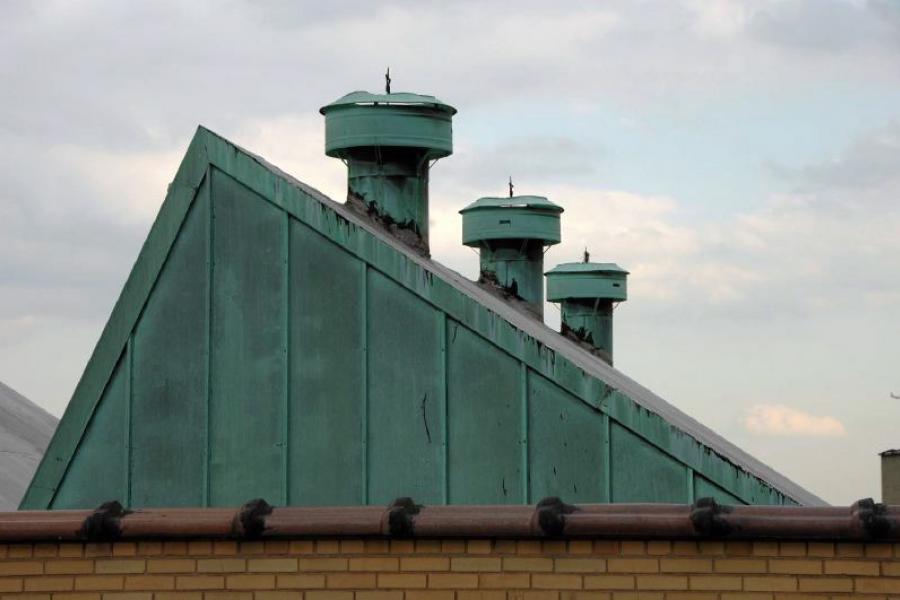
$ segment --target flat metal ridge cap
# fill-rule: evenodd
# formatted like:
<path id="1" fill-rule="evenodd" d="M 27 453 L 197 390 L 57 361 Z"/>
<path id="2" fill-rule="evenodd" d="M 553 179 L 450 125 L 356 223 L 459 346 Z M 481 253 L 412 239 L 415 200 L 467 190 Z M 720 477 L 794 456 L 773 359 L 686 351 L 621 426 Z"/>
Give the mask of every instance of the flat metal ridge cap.
<path id="1" fill-rule="evenodd" d="M 214 135 L 252 158 L 265 168 L 297 187 L 353 224 L 365 230 L 424 269 L 440 277 L 517 328 L 558 353 L 589 374 L 626 395 L 640 406 L 660 416 L 670 424 L 713 450 L 732 463 L 764 481 L 780 492 L 802 504 L 812 506 L 827 506 L 825 501 L 760 461 L 663 399 L 653 392 L 601 360 L 558 332 L 550 328 L 534 316 L 508 303 L 457 272 L 430 258 L 424 256 L 366 218 L 268 162 L 263 158 L 208 130 Z"/>

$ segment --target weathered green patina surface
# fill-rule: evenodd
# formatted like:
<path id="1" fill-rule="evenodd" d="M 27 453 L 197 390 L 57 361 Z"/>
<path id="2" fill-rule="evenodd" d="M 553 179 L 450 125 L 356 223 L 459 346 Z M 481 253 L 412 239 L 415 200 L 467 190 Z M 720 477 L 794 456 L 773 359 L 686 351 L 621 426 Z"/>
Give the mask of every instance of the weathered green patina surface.
<path id="1" fill-rule="evenodd" d="M 462 215 L 462 240 L 465 245 L 478 249 L 480 261 L 480 279 L 489 281 L 524 301 L 535 314 L 542 316 L 544 303 L 543 259 L 545 247 L 561 242 L 560 215 L 564 210 L 544 197 L 534 196 L 511 196 L 506 198 L 488 197 L 481 198 L 459 211 Z"/>
<path id="2" fill-rule="evenodd" d="M 764 504 L 817 503 L 818 499 L 762 465 L 568 340 L 455 273 L 410 250 L 371 223 L 201 127 L 196 134 L 160 212 L 21 507 L 30 509 L 90 507 L 115 498 L 129 506 L 234 505 L 255 497 L 290 505 L 382 504 L 405 494 L 422 503 L 530 503 L 552 494 L 576 502 L 689 501 L 698 496 L 714 496 L 724 501 Z"/>
<path id="3" fill-rule="evenodd" d="M 422 241 L 419 249 L 427 249 L 429 217 L 428 190 L 429 171 L 432 161 L 452 155 L 452 117 L 457 110 L 431 96 L 408 93 L 380 94 L 358 91 L 346 95 L 320 109 L 325 118 L 325 151 L 327 155 L 344 160 L 348 168 L 348 188 L 350 197 L 371 213 L 410 232 Z"/>
<path id="4" fill-rule="evenodd" d="M 591 263 L 586 251 L 584 262 L 561 264 L 547 272 L 547 295 L 549 302 L 560 302 L 562 328 L 565 333 L 573 335 L 596 349 L 598 356 L 613 365 L 613 312 L 615 303 L 627 300 L 627 271 L 612 263 Z"/>

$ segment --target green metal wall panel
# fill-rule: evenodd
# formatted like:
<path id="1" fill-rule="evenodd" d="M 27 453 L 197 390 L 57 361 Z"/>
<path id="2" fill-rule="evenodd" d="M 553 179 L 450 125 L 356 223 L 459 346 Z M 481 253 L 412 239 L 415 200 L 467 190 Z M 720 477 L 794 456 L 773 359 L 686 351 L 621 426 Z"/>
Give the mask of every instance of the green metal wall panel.
<path id="1" fill-rule="evenodd" d="M 131 472 L 130 506 L 202 506 L 205 502 L 206 418 L 208 341 L 209 224 L 210 220 L 209 185 L 205 181 L 161 272 L 134 332 L 132 345 Z"/>
<path id="2" fill-rule="evenodd" d="M 448 501 L 454 504 L 497 503 L 527 503 L 523 464 L 523 371 L 517 361 L 455 321 L 448 321 L 447 335 L 448 355 Z"/>
<path id="3" fill-rule="evenodd" d="M 628 502 L 657 502 L 682 503 L 689 502 L 689 491 L 688 472 L 686 467 L 618 424 L 613 423 L 610 428 L 611 476 L 612 488 L 611 501 L 619 503 Z"/>
<path id="4" fill-rule="evenodd" d="M 119 361 L 103 394 L 79 448 L 79 452 L 73 459 L 55 496 L 51 508 L 56 509 L 92 509 L 109 500 L 124 500 L 127 483 L 126 465 L 127 455 L 125 451 L 128 383 L 128 357 L 126 352 Z"/>
<path id="5" fill-rule="evenodd" d="M 97 406 L 131 334 L 159 272 L 183 222 L 183 217 L 193 201 L 197 189 L 204 178 L 210 163 L 207 150 L 210 139 L 204 129 L 198 129 L 172 183 L 169 187 L 166 197 L 99 339 L 40 465 L 20 505 L 21 509 L 44 509 L 49 508 L 67 470 L 79 452 L 79 448 Z"/>
<path id="6" fill-rule="evenodd" d="M 211 505 L 237 505 L 256 497 L 267 498 L 276 503 L 283 502 L 283 458 L 286 441 L 285 437 L 287 313 L 286 272 L 287 223 L 285 214 L 227 175 L 215 169 L 212 175 L 213 253 L 209 436 L 209 501 Z"/>
<path id="7" fill-rule="evenodd" d="M 741 505 L 746 504 L 737 497 L 706 479 L 698 475 L 694 476 L 694 500 L 706 497 L 711 497 L 720 503 L 730 505 Z"/>
<path id="8" fill-rule="evenodd" d="M 530 371 L 528 375 L 528 444 L 530 471 L 530 496 L 533 501 L 550 496 L 559 496 L 570 502 L 603 502 L 607 496 L 606 485 L 606 475 L 603 471 L 605 445 L 603 419 L 599 412 L 591 408 L 544 377 Z"/>
<path id="9" fill-rule="evenodd" d="M 365 501 L 363 472 L 364 464 L 365 351 L 364 347 L 365 265 L 334 243 L 293 219 L 290 228 L 290 342 L 289 349 L 291 377 L 289 480 L 290 503 L 304 505 L 354 505 Z"/>
<path id="10" fill-rule="evenodd" d="M 367 399 L 368 463 L 367 467 L 369 503 L 384 504 L 399 496 L 410 496 L 425 504 L 443 503 L 445 484 L 443 468 L 445 399 L 444 395 L 443 320 L 437 311 L 402 287 L 374 270 L 369 270 L 367 293 L 368 395 Z"/>

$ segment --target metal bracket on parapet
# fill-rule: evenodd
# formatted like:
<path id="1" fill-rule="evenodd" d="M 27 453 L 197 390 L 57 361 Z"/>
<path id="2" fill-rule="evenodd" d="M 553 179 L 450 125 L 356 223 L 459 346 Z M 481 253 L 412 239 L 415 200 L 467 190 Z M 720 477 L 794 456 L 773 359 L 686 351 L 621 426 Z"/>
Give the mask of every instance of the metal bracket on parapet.
<path id="1" fill-rule="evenodd" d="M 388 531 L 390 536 L 397 537 L 411 537 L 414 533 L 415 525 L 414 516 L 418 514 L 422 506 L 416 504 L 411 497 L 401 497 L 394 500 L 388 507 Z"/>
<path id="2" fill-rule="evenodd" d="M 705 497 L 697 500 L 692 506 L 690 517 L 693 527 L 699 534 L 711 537 L 724 537 L 729 535 L 732 531 L 732 527 L 722 515 L 731 512 L 731 507 L 718 504 L 713 497 Z"/>
<path id="3" fill-rule="evenodd" d="M 880 503 L 875 503 L 872 498 L 867 498 L 856 501 L 851 507 L 852 513 L 858 517 L 866 534 L 873 538 L 883 538 L 889 536 L 892 531 L 892 523 L 888 516 L 888 509 L 887 505 Z"/>
<path id="4" fill-rule="evenodd" d="M 546 536 L 555 537 L 563 535 L 565 528 L 565 515 L 575 512 L 576 507 L 565 503 L 558 497 L 547 497 L 538 502 L 536 507 L 537 521 L 540 528 Z"/>
<path id="5" fill-rule="evenodd" d="M 247 539 L 254 539 L 260 537 L 266 528 L 266 517 L 272 513 L 273 507 L 262 498 L 258 498 L 250 501 L 244 504 L 236 515 L 232 524 L 232 532 L 235 537 Z"/>
<path id="6" fill-rule="evenodd" d="M 87 541 L 114 541 L 121 537 L 121 529 L 120 522 L 121 518 L 130 512 L 124 509 L 120 502 L 114 500 L 103 503 L 93 511 L 91 515 L 85 518 L 79 531 L 79 537 Z"/>

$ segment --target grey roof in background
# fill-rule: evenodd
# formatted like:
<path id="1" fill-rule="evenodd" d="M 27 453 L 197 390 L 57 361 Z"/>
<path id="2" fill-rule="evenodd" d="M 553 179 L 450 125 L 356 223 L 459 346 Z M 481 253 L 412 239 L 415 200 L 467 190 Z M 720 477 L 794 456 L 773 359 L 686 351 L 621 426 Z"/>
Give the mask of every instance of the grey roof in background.
<path id="1" fill-rule="evenodd" d="M 11 388 L 0 382 L 0 510 L 16 510 L 47 447 L 59 420 L 48 413 Z"/>

